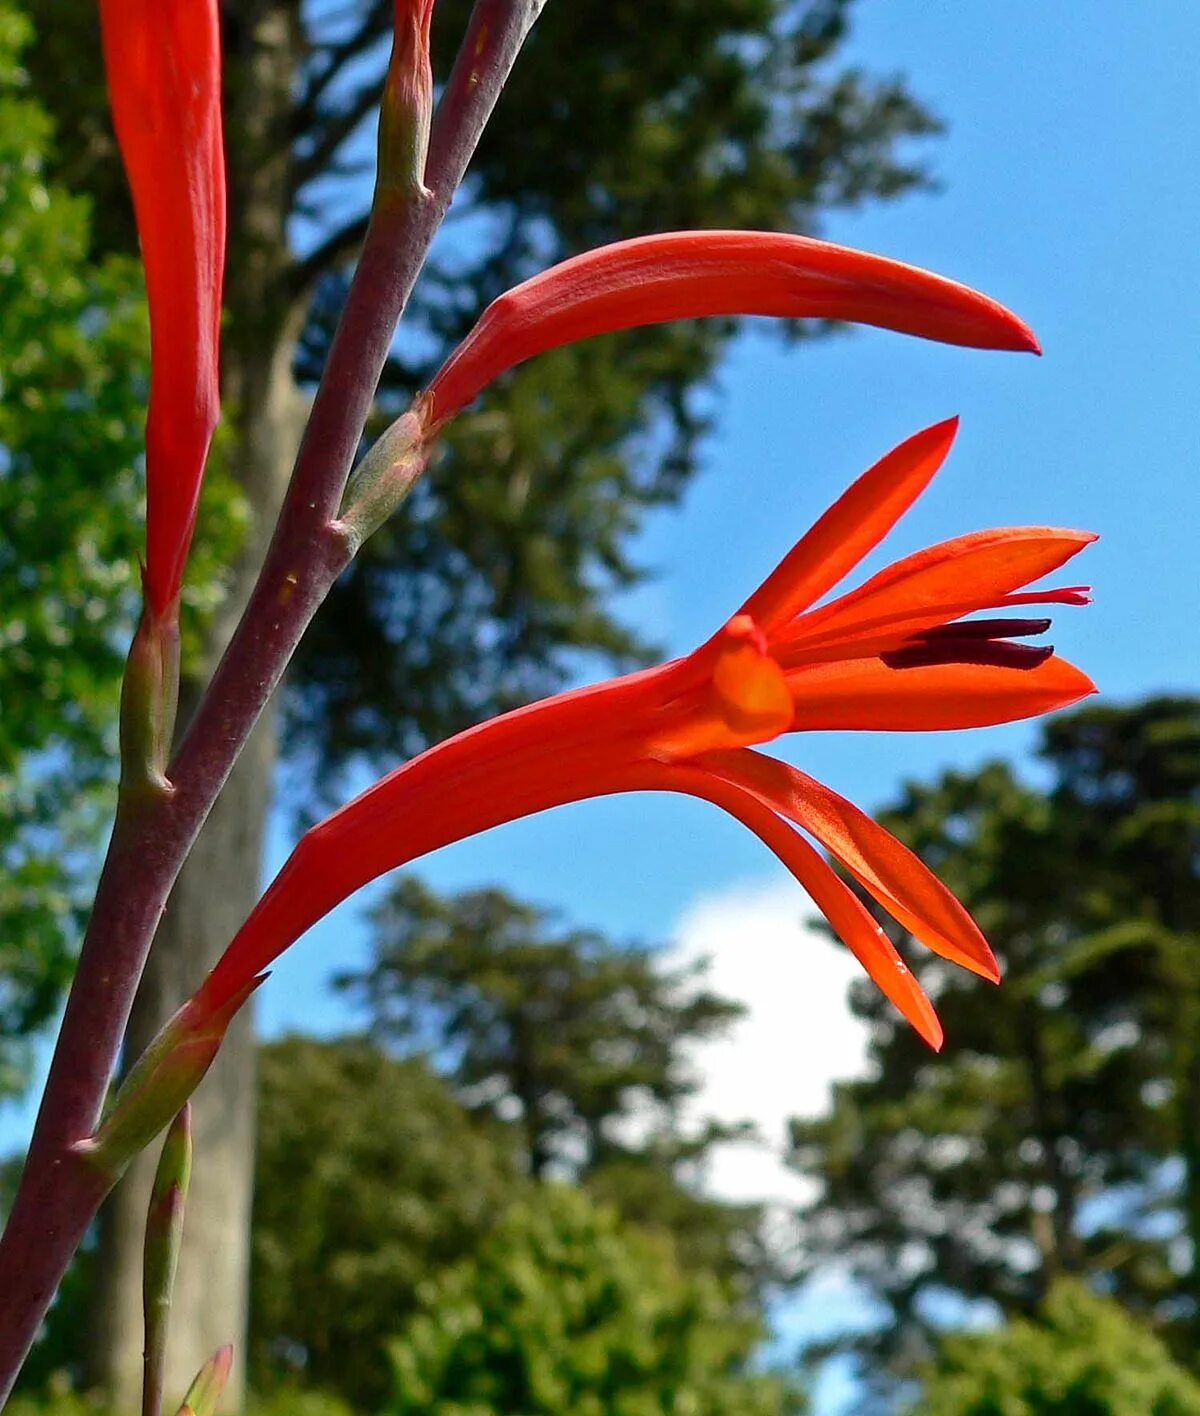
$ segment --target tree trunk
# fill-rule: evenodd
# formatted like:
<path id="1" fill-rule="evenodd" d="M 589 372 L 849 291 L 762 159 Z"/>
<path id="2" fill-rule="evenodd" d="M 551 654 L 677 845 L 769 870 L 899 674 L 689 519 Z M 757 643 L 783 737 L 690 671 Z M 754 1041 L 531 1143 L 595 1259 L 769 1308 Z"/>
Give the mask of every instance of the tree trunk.
<path id="1" fill-rule="evenodd" d="M 303 316 L 289 280 L 292 265 L 285 234 L 289 206 L 287 125 L 300 50 L 296 0 L 225 6 L 227 125 L 237 139 L 229 144 L 230 234 L 222 360 L 223 403 L 235 426 L 229 466 L 246 495 L 252 525 L 233 568 L 228 595 L 205 637 L 203 672 L 182 685 L 179 721 L 184 724 L 235 625 L 257 574 L 298 447 L 307 408 L 290 371 Z M 248 1295 L 249 1229 L 254 1166 L 255 1060 L 252 1022 L 248 1009 L 232 1026 L 216 1062 L 194 1098 L 195 1159 L 170 1328 L 167 1397 L 181 1397 L 196 1370 L 222 1344 L 233 1341 L 237 1355 L 224 1407 L 242 1404 Z M 128 1031 L 127 1060 L 133 1060 L 200 981 L 245 918 L 259 895 L 262 851 L 276 752 L 275 715 L 268 711 L 252 737 L 181 873 L 155 941 Z M 154 1146 L 129 1172 L 102 1211 L 90 1340 L 90 1383 L 117 1412 L 137 1411 L 142 1377 L 142 1250 L 147 1202 L 158 1149 Z"/>

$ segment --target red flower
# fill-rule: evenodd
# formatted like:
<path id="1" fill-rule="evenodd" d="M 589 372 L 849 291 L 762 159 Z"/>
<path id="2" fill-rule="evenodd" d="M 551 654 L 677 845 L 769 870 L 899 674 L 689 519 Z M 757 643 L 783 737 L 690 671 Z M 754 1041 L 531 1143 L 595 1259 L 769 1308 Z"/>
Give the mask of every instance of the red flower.
<path id="1" fill-rule="evenodd" d="M 222 152 L 220 46 L 217 0 L 100 0 L 101 31 L 115 130 L 131 188 L 146 277 L 151 331 L 151 381 L 146 438 L 147 486 L 147 560 L 144 585 L 151 608 L 162 615 L 178 594 L 193 530 L 205 459 L 219 413 L 218 347 L 225 232 L 225 182 Z"/>
<path id="2" fill-rule="evenodd" d="M 906 730 L 964 728 L 1024 718 L 1065 706 L 1095 690 L 1086 675 L 1045 648 L 1015 642 L 1047 628 L 1049 620 L 1014 617 L 963 619 L 976 610 L 1087 603 L 1086 587 L 1025 591 L 1021 588 L 1060 566 L 1095 538 L 1091 533 L 1036 527 L 1010 528 L 966 535 L 908 556 L 820 608 L 811 607 L 878 544 L 927 484 L 948 453 L 957 426 L 954 419 L 917 433 L 864 474 L 819 521 L 725 626 L 691 655 L 654 668 L 551 698 L 480 725 L 418 756 L 309 831 L 196 996 L 197 1010 L 219 1009 L 330 908 L 379 875 L 453 841 L 555 805 L 616 792 L 669 789 L 710 800 L 744 822 L 791 870 L 882 990 L 935 1048 L 941 1029 L 925 995 L 865 908 L 794 825 L 823 845 L 893 917 L 935 952 L 991 979 L 999 977 L 993 955 L 966 911 L 909 850 L 858 809 L 796 768 L 750 750 L 788 731 L 831 728 Z"/>
<path id="3" fill-rule="evenodd" d="M 856 321 L 963 346 L 1041 352 L 1033 332 L 1006 308 L 968 287 L 900 262 L 805 237 L 779 233 L 716 230 L 675 232 L 642 237 L 598 248 L 564 261 L 496 298 L 437 374 L 428 389 L 427 423 L 436 428 L 454 416 L 499 374 L 548 349 L 606 332 L 693 317 L 751 315 Z"/>

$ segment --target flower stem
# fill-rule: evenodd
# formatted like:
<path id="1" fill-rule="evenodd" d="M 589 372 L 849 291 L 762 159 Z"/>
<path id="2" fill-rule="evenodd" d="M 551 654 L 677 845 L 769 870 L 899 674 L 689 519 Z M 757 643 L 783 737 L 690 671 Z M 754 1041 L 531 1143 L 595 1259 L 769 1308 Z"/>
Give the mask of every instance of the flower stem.
<path id="1" fill-rule="evenodd" d="M 429 194 L 377 202 L 324 369 L 276 531 L 245 612 L 169 769 L 172 792 L 122 795 L 17 1196 L 0 1243 L 0 1403 L 7 1397 L 58 1284 L 113 1180 L 73 1148 L 94 1133 L 145 961 L 173 883 L 232 767 L 310 620 L 351 557 L 350 541 L 334 519 L 399 319 L 435 234 L 519 51 L 545 0 L 477 0 L 458 58 L 434 118 L 426 177 Z"/>

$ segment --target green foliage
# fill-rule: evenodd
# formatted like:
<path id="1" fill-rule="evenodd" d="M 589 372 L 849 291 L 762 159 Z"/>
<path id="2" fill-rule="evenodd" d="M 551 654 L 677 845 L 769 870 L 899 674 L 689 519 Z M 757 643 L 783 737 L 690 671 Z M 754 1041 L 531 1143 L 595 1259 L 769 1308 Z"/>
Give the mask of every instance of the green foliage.
<path id="1" fill-rule="evenodd" d="M 9 1416 L 110 1416 L 103 1406 L 79 1392 L 65 1388 L 47 1394 L 34 1396 L 14 1396 L 6 1407 Z"/>
<path id="2" fill-rule="evenodd" d="M 367 1007 L 373 1034 L 391 1046 L 427 1054 L 453 1082 L 461 1099 L 475 1112 L 511 1121 L 522 1139 L 527 1169 L 534 1179 L 571 1174 L 638 1227 L 668 1236 L 686 1267 L 717 1274 L 749 1295 L 783 1275 L 783 1258 L 768 1244 L 760 1207 L 727 1205 L 704 1198 L 691 1182 L 711 1146 L 746 1128 L 710 1123 L 681 1135 L 677 1113 L 698 1083 L 686 1056 L 692 1044 L 720 1034 L 741 1013 L 741 1006 L 704 989 L 703 966 L 672 970 L 642 945 L 619 946 L 592 930 L 564 930 L 552 914 L 493 889 L 441 897 L 407 874 L 374 912 L 374 960 L 366 972 L 339 980 Z"/>
<path id="3" fill-rule="evenodd" d="M 258 1138 L 250 1326 L 251 1377 L 259 1392 L 284 1394 L 296 1383 L 329 1391 L 359 1407 L 376 1408 L 390 1387 L 386 1344 L 420 1307 L 422 1287 L 479 1252 L 500 1215 L 515 1205 L 538 1211 L 558 1189 L 531 1186 L 517 1169 L 518 1137 L 494 1118 L 473 1116 L 419 1060 L 397 1061 L 364 1039 L 323 1042 L 292 1037 L 260 1052 Z M 671 1266 L 702 1294 L 716 1294 L 746 1332 L 770 1263 L 760 1247 L 758 1211 L 703 1199 L 678 1181 L 674 1169 L 706 1141 L 670 1146 L 664 1137 L 646 1152 L 611 1154 L 586 1177 L 586 1190 L 600 1200 L 605 1232 L 613 1227 L 612 1211 L 649 1252 L 671 1254 Z"/>
<path id="4" fill-rule="evenodd" d="M 615 1208 L 623 1219 L 643 1231 L 668 1238 L 681 1265 L 689 1271 L 709 1273 L 748 1299 L 761 1298 L 769 1285 L 789 1278 L 792 1260 L 766 1222 L 761 1205 L 732 1204 L 706 1197 L 694 1184 L 696 1161 L 701 1169 L 707 1149 L 729 1131 L 712 1126 L 688 1142 L 661 1135 L 645 1148 L 608 1155 L 583 1176 L 583 1187 L 596 1202 Z"/>
<path id="5" fill-rule="evenodd" d="M 595 931 L 556 931 L 554 916 L 493 889 L 442 898 L 406 874 L 374 913 L 375 958 L 368 972 L 340 980 L 367 1004 L 375 1034 L 453 1061 L 451 1074 L 461 1093 L 497 1114 L 520 1117 L 531 1174 L 539 1178 L 554 1161 L 586 1167 L 621 1149 L 613 1133 L 635 1108 L 660 1107 L 667 1117 L 698 1084 L 684 1060 L 685 1044 L 717 1035 L 741 1012 L 740 1006 L 702 990 L 699 970 L 667 971 L 642 946 L 617 947 Z"/>
<path id="6" fill-rule="evenodd" d="M 353 1416 L 353 1408 L 336 1397 L 323 1392 L 291 1386 L 265 1396 L 255 1394 L 243 1406 L 243 1416 Z M 63 1387 L 33 1396 L 15 1396 L 5 1409 L 11 1416 L 113 1416 L 108 1410 L 93 1397 Z"/>
<path id="7" fill-rule="evenodd" d="M 747 1363 L 761 1334 L 755 1322 L 736 1310 L 713 1278 L 684 1273 L 665 1242 L 621 1227 L 614 1211 L 597 1207 L 578 1191 L 552 1186 L 510 1210 L 474 1256 L 421 1287 L 418 1312 L 391 1347 L 396 1387 L 387 1410 L 395 1416 L 690 1416 L 778 1416 L 799 1408 L 794 1394 L 772 1376 L 750 1374 Z"/>
<path id="8" fill-rule="evenodd" d="M 0 2 L 0 579 L 8 586 L 0 616 L 0 796 L 0 1010 L 0 1095 L 23 1084 L 25 1055 L 20 1041 L 55 1009 L 88 899 L 115 778 L 116 714 L 124 652 L 140 602 L 137 567 L 144 537 L 141 458 L 147 378 L 148 333 L 140 267 L 126 257 L 90 258 L 91 204 L 48 180 L 55 133 L 46 111 L 31 98 L 19 57 L 32 36 L 21 13 Z M 189 571 L 187 605 L 202 614 L 214 607 L 219 591 L 216 573 L 239 535 L 238 501 L 218 466 L 205 495 L 199 553 Z"/>
<path id="9" fill-rule="evenodd" d="M 944 1339 L 912 1416 L 1196 1416 L 1200 1411 L 1200 1385 L 1174 1361 L 1163 1343 L 1110 1300 L 1099 1298 L 1078 1282 L 1062 1280 L 1052 1288 L 1034 1321 L 1016 1320 L 993 1332 L 951 1336 Z"/>
<path id="10" fill-rule="evenodd" d="M 0 1094 L 24 1082 L 22 1038 L 51 1015 L 66 977 L 110 780 L 122 638 L 131 627 L 141 526 L 137 470 L 145 387 L 145 321 L 135 267 L 125 259 L 89 266 L 89 204 L 48 181 L 45 165 L 54 133 L 48 115 L 27 95 L 20 56 L 31 35 L 21 14 L 0 3 L 0 578 L 8 587 L 0 614 L 0 797 L 0 1002 Z"/>
<path id="11" fill-rule="evenodd" d="M 481 1129 L 421 1062 L 391 1060 L 363 1040 L 325 1042 L 292 1037 L 260 1051 L 258 1138 L 251 1281 L 250 1360 L 253 1384 L 266 1393 L 291 1377 L 336 1393 L 359 1407 L 374 1407 L 389 1387 L 385 1343 L 411 1311 L 419 1281 L 469 1252 L 520 1185 L 504 1137 Z"/>
<path id="12" fill-rule="evenodd" d="M 244 1406 L 244 1416 L 353 1416 L 353 1408 L 340 1399 L 325 1392 L 298 1387 L 282 1387 L 278 1391 L 265 1395 L 254 1393 Z"/>
<path id="13" fill-rule="evenodd" d="M 1200 1216 L 1200 946 L 1200 701 L 1162 697 L 1129 707 L 1095 707 L 1060 716 L 1047 726 L 1043 754 L 1054 779 L 1047 793 L 1024 786 L 1002 765 L 945 777 L 931 787 L 911 786 L 884 822 L 917 849 L 974 914 L 1000 955 L 1006 982 L 994 991 L 902 940 L 946 1023 L 948 1046 L 936 1061 L 864 991 L 855 1004 L 871 1024 L 873 1075 L 838 1087 L 828 1115 L 794 1125 L 795 1164 L 820 1182 L 822 1192 L 805 1217 L 805 1247 L 814 1265 L 835 1254 L 891 1312 L 866 1345 L 875 1358 L 903 1371 L 924 1355 L 944 1297 L 989 1298 L 1007 1312 L 1030 1313 L 1058 1274 L 1095 1275 L 1126 1307 L 1146 1316 L 1192 1362 L 1198 1315 Z"/>

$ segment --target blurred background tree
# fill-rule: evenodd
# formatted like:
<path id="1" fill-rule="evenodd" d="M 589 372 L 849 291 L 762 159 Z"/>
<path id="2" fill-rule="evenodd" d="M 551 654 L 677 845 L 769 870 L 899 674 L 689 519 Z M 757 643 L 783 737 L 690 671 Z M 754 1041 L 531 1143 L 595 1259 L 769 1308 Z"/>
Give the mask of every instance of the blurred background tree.
<path id="1" fill-rule="evenodd" d="M 389 1389 L 387 1345 L 414 1310 L 420 1282 L 471 1256 L 502 1213 L 516 1203 L 536 1212 L 559 1188 L 541 1183 L 573 1177 L 630 1231 L 668 1247 L 679 1270 L 719 1289 L 744 1317 L 759 1313 L 766 1283 L 775 1277 L 758 1207 L 723 1204 L 695 1192 L 696 1168 L 725 1130 L 701 1122 L 685 1132 L 668 1104 L 690 1091 L 687 1049 L 740 1011 L 704 989 L 701 968 L 673 973 L 642 947 L 616 945 L 591 931 L 553 929 L 546 913 L 491 890 L 442 899 L 406 877 L 375 912 L 375 963 L 351 984 L 369 998 L 375 1037 L 327 1043 L 295 1038 L 262 1049 L 250 1321 L 255 1385 L 262 1392 L 295 1378 L 336 1393 L 361 1408 L 376 1409 Z M 380 1041 L 401 1050 L 399 1059 L 380 1049 Z"/>
<path id="2" fill-rule="evenodd" d="M 553 1166 L 561 1175 L 585 1173 L 633 1147 L 620 1133 L 635 1118 L 641 1130 L 656 1112 L 668 1131 L 682 1102 L 697 1090 L 698 1080 L 686 1062 L 688 1046 L 719 1035 L 743 1012 L 738 1005 L 708 993 L 699 985 L 703 967 L 670 971 L 644 946 L 619 946 L 595 931 L 556 931 L 554 916 L 493 889 L 439 897 L 414 876 L 405 875 L 372 915 L 374 956 L 368 971 L 338 981 L 364 1004 L 374 1035 L 446 1059 L 458 1093 L 475 1105 L 520 1125 L 529 1175 L 541 1180 Z"/>
<path id="3" fill-rule="evenodd" d="M 47 113 L 30 96 L 21 57 L 33 35 L 26 19 L 8 3 L 0 4 L 0 576 L 7 587 L 0 611 L 0 792 L 5 804 L 0 824 L 0 1096 L 17 1091 L 28 1082 L 28 1036 L 54 1015 L 94 877 L 115 742 L 115 709 L 123 662 L 120 640 L 132 630 L 140 514 L 137 467 L 146 385 L 146 323 L 135 262 L 117 257 L 89 264 L 90 203 L 49 180 L 47 168 L 56 136 Z"/>
<path id="4" fill-rule="evenodd" d="M 298 1381 L 340 1394 L 360 1410 L 377 1410 L 391 1385 L 385 1345 L 412 1311 L 421 1281 L 469 1255 L 524 1184 L 513 1159 L 513 1140 L 500 1126 L 482 1127 L 422 1061 L 390 1059 L 365 1039 L 324 1042 L 295 1037 L 268 1045 L 260 1052 L 257 1153 L 250 1318 L 251 1364 L 256 1389 L 265 1392 Z"/>
<path id="5" fill-rule="evenodd" d="M 880 819 L 916 849 L 975 915 L 1004 965 L 1004 987 L 992 992 L 914 948 L 908 954 L 936 1002 L 950 1041 L 936 1062 L 866 989 L 856 991 L 856 1010 L 871 1023 L 871 1075 L 838 1085 L 826 1116 L 793 1124 L 794 1165 L 820 1183 L 819 1195 L 803 1217 L 805 1254 L 814 1268 L 836 1257 L 882 1306 L 883 1322 L 856 1346 L 877 1378 L 912 1372 L 943 1325 L 952 1325 L 981 1300 L 994 1312 L 1032 1315 L 1060 1275 L 1088 1277 L 1153 1325 L 1189 1367 L 1197 1364 L 1199 1213 L 1197 1209 L 1200 1006 L 1200 699 L 1158 698 L 1128 707 L 1088 707 L 1045 724 L 1041 756 L 1050 780 L 1043 788 L 1023 784 L 1002 764 L 907 789 L 899 805 Z"/>
<path id="6" fill-rule="evenodd" d="M 519 372 L 458 426 L 447 453 L 407 506 L 348 574 L 317 624 L 285 696 L 286 746 L 299 780 L 334 787 L 349 762 L 393 761 L 432 738 L 559 684 L 586 653 L 623 665 L 646 650 L 607 608 L 608 593 L 638 578 L 627 547 L 646 510 L 682 494 L 705 426 L 700 397 L 733 325 L 720 323 L 649 330 L 554 354 Z M 656 11 L 653 45 L 646 45 L 643 6 L 574 0 L 546 7 L 418 292 L 379 409 L 404 401 L 488 297 L 547 262 L 596 242 L 672 226 L 754 225 L 815 231 L 825 209 L 897 196 L 924 179 L 904 144 L 936 127 L 902 84 L 838 65 L 853 0 L 673 0 Z M 223 350 L 224 458 L 250 517 L 183 689 L 183 722 L 233 625 L 260 559 L 365 219 L 373 120 L 387 48 L 392 5 L 376 0 L 340 5 L 284 0 L 230 0 L 223 8 L 231 227 Z M 173 1384 L 237 1331 L 244 1310 L 254 1122 L 250 1021 L 234 1031 L 196 1102 L 198 1156 L 176 1302 Z M 136 1053 L 231 936 L 255 899 L 281 723 L 269 714 L 243 757 L 172 897 L 137 1006 L 129 1044 Z M 95 7 L 35 4 L 39 37 L 29 62 L 35 92 L 72 140 L 53 156 L 52 178 L 93 199 L 99 253 L 134 253 L 133 224 L 104 104 Z M 138 1253 L 149 1171 L 134 1169 L 104 1213 L 92 1377 L 120 1406 L 132 1405 L 140 1370 Z M 441 0 L 435 23 L 435 72 L 446 74 L 468 0 Z M 46 696 L 40 679 L 5 700 L 12 721 L 43 723 Z M 61 950 L 56 920 L 43 920 L 43 953 Z M 48 1011 L 64 969 L 59 958 L 37 1011 Z M 133 547 L 113 550 L 128 585 Z M 124 437 L 115 463 L 128 467 L 134 439 Z M 111 508 L 118 472 L 103 485 Z"/>
<path id="7" fill-rule="evenodd" d="M 509 1123 L 524 1172 L 535 1180 L 573 1178 L 641 1227 L 668 1233 L 682 1262 L 717 1274 L 749 1295 L 786 1276 L 788 1258 L 765 1239 L 761 1207 L 711 1201 L 698 1184 L 715 1145 L 748 1134 L 748 1128 L 683 1113 L 698 1087 L 694 1047 L 722 1034 L 742 1013 L 741 1006 L 705 987 L 705 964 L 673 969 L 660 951 L 637 943 L 618 944 L 594 931 L 560 928 L 553 914 L 492 889 L 439 897 L 415 877 L 405 875 L 371 915 L 373 960 L 364 972 L 340 977 L 337 983 L 364 1005 L 372 1035 L 391 1050 L 429 1057 L 470 1112 Z"/>
<path id="8" fill-rule="evenodd" d="M 1053 1284 L 1038 1310 L 1036 1322 L 1017 1318 L 997 1330 L 945 1337 L 940 1343 L 936 1360 L 927 1373 L 919 1401 L 911 1408 L 911 1416 L 1078 1416 L 1196 1416 L 1200 1411 L 1200 1384 L 1172 1358 L 1165 1345 L 1111 1300 L 1098 1297 L 1077 1281 L 1062 1279 Z"/>
<path id="9" fill-rule="evenodd" d="M 57 1009 L 89 903 L 115 783 L 116 711 L 126 644 L 139 609 L 137 560 L 142 543 L 143 491 L 139 466 L 148 375 L 148 329 L 139 263 L 121 254 L 93 258 L 93 202 L 70 193 L 50 176 L 63 147 L 47 109 L 34 96 L 24 62 L 34 35 L 28 17 L 5 1 L 0 7 L 0 567 L 5 589 L 0 611 L 0 798 L 0 1098 L 28 1084 L 28 1041 Z M 218 593 L 217 568 L 235 552 L 239 528 L 239 500 L 217 465 L 206 494 L 201 540 L 186 591 L 192 653 Z"/>
<path id="10" fill-rule="evenodd" d="M 385 1410 L 398 1416 L 484 1416 L 555 1416 L 568 1412 L 596 1416 L 675 1411 L 702 1416 L 782 1416 L 802 1410 L 798 1392 L 777 1377 L 750 1370 L 750 1361 L 763 1334 L 753 1315 L 742 1314 L 711 1275 L 688 1275 L 674 1260 L 669 1243 L 622 1226 L 613 1211 L 597 1206 L 578 1190 L 551 1185 L 535 1204 L 514 1205 L 472 1257 L 428 1281 L 418 1290 L 418 1311 L 390 1347 L 395 1387 Z"/>

